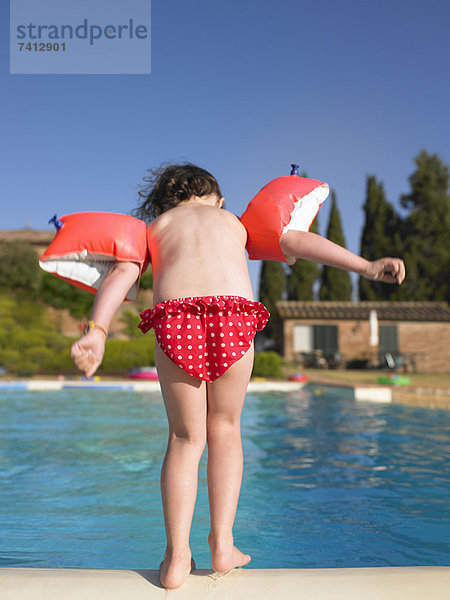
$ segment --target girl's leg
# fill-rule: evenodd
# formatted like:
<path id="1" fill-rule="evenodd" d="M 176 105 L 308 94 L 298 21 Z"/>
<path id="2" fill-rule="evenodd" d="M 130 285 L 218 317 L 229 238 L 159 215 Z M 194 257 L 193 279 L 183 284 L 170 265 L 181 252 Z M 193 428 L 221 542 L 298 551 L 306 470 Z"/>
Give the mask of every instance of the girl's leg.
<path id="1" fill-rule="evenodd" d="M 155 355 L 159 378 L 169 424 L 169 440 L 161 475 L 161 488 L 167 543 L 166 552 L 160 568 L 160 583 L 167 588 L 175 588 L 181 585 L 191 570 L 191 553 L 189 545 L 189 536 L 197 493 L 198 469 L 199 462 L 206 443 L 206 384 L 186 373 L 163 353 L 156 343 Z"/>
<path id="2" fill-rule="evenodd" d="M 245 566 L 251 560 L 250 556 L 242 554 L 234 545 L 232 530 L 235 518 L 242 478 L 243 460 L 240 426 L 241 413 L 248 383 L 252 372 L 254 352 L 253 344 L 243 357 L 238 361 L 221 377 L 212 383 L 207 384 L 208 407 L 207 418 L 208 462 L 208 485 L 211 520 L 211 529 L 209 537 L 213 569 L 224 572 L 239 566 Z"/>

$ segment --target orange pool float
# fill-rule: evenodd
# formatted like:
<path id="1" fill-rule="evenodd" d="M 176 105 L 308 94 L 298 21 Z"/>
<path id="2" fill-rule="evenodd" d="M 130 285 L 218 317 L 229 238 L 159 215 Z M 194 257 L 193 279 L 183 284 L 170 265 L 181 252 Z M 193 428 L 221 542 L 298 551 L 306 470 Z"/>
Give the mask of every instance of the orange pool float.
<path id="1" fill-rule="evenodd" d="M 114 262 L 123 262 L 130 261 L 139 263 L 141 276 L 149 264 L 146 234 L 146 225 L 144 221 L 124 214 L 101 212 L 81 212 L 63 216 L 58 220 L 55 215 L 51 221 L 55 223 L 57 230 L 55 237 L 40 259 L 40 268 L 89 292 L 95 293 Z M 131 300 L 137 298 L 138 280 L 127 293 L 126 299 Z"/>
<path id="2" fill-rule="evenodd" d="M 257 195 L 252 199 L 240 220 L 247 230 L 248 236 L 246 248 L 250 259 L 258 259 L 279 261 L 294 264 L 296 259 L 292 257 L 286 257 L 281 250 L 280 243 L 281 236 L 289 230 L 308 231 L 312 224 L 323 202 L 329 194 L 328 184 L 303 177 L 298 176 L 298 165 L 292 165 L 291 175 L 276 178 L 263 187 Z"/>

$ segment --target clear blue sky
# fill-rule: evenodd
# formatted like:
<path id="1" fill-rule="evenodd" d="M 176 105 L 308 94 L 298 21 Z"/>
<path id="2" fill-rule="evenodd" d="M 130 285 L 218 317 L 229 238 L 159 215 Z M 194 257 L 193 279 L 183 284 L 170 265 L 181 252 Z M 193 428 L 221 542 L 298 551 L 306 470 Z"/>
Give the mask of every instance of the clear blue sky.
<path id="1" fill-rule="evenodd" d="M 310 177 L 326 181 L 336 192 L 348 248 L 358 253 L 367 174 L 374 174 L 384 181 L 388 199 L 397 204 L 399 196 L 409 190 L 408 178 L 414 169 L 413 159 L 423 147 L 450 162 L 449 110 L 450 6 L 447 0 L 314 0 L 257 0 L 152 0 L 152 75 L 9 75 L 9 9 L 6 1 L 0 3 L 1 41 L 1 93 L 0 97 L 2 174 L 0 185 L 2 207 L 0 228 L 47 228 L 49 216 L 85 210 L 127 212 L 135 206 L 138 186 L 147 169 L 168 160 L 187 159 L 211 171 L 219 179 L 229 210 L 240 215 L 253 195 L 272 178 L 289 173 L 289 164 L 297 161 Z M 325 232 L 329 210 L 325 204 L 320 215 L 320 231 Z M 254 263 L 251 270 L 255 282 L 260 263 Z"/>

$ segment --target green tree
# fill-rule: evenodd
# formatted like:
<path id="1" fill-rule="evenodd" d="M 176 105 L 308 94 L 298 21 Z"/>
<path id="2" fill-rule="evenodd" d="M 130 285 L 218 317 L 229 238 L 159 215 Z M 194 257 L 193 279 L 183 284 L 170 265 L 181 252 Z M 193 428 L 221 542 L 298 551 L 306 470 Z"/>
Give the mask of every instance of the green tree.
<path id="1" fill-rule="evenodd" d="M 142 276 L 139 285 L 140 289 L 152 289 L 153 287 L 153 283 L 152 268 L 150 264 L 147 269 Z"/>
<path id="2" fill-rule="evenodd" d="M 324 266 L 322 270 L 319 296 L 320 300 L 345 301 L 350 301 L 352 293 L 352 285 L 350 275 L 347 271 L 327 266 Z M 336 195 L 334 191 L 331 194 L 331 208 L 326 237 L 331 241 L 345 248 L 346 244 L 336 199 Z"/>
<path id="3" fill-rule="evenodd" d="M 94 299 L 94 295 L 71 284 L 47 272 L 43 272 L 41 278 L 41 283 L 38 292 L 38 297 L 44 302 L 56 308 L 65 308 L 69 309 L 72 315 L 76 317 L 83 318 L 87 317 L 91 311 Z"/>
<path id="4" fill-rule="evenodd" d="M 287 283 L 287 296 L 288 300 L 299 301 L 311 301 L 314 299 L 313 294 L 313 286 L 320 272 L 317 264 L 313 262 L 300 259 L 294 265 L 290 267 Z M 318 233 L 318 217 L 316 217 L 310 229 L 311 232 Z"/>
<path id="5" fill-rule="evenodd" d="M 138 324 L 140 323 L 141 319 L 139 315 L 136 311 L 126 310 L 120 319 L 125 325 L 125 332 L 128 337 L 133 338 L 142 338 L 142 332 L 138 328 Z"/>
<path id="6" fill-rule="evenodd" d="M 409 179 L 411 192 L 402 196 L 400 201 L 403 208 L 410 212 L 403 222 L 402 237 L 403 254 L 407 271 L 407 278 L 396 294 L 398 298 L 416 301 L 431 301 L 450 300 L 449 285 L 450 259 L 450 246 L 448 242 L 448 234 L 450 226 L 449 168 L 439 156 L 422 150 L 415 160 L 416 169 Z"/>
<path id="7" fill-rule="evenodd" d="M 46 314 L 43 306 L 28 294 L 19 291 L 14 294 L 7 293 L 0 294 L 0 364 L 10 372 L 22 376 L 30 376 L 37 372 L 43 372 L 47 371 L 46 365 L 49 361 L 61 356 L 66 349 L 67 361 L 71 363 L 68 349 L 70 345 L 67 339 L 60 335 L 51 319 Z"/>
<path id="8" fill-rule="evenodd" d="M 30 244 L 22 242 L 9 242 L 0 244 L 0 289 L 13 291 L 22 290 L 33 293 L 38 289 L 41 275 L 38 263 L 38 258 L 37 254 Z"/>
<path id="9" fill-rule="evenodd" d="M 375 176 L 371 175 L 367 178 L 366 197 L 363 207 L 365 217 L 361 241 L 360 255 L 369 260 L 374 260 L 386 256 L 400 256 L 400 244 L 401 222 L 391 203 L 386 200 L 385 192 L 382 182 L 378 182 Z M 358 284 L 359 296 L 360 300 L 378 301 L 391 299 L 396 291 L 397 286 L 374 282 L 360 277 Z"/>
<path id="10" fill-rule="evenodd" d="M 283 322 L 276 307 L 276 302 L 283 299 L 286 286 L 286 275 L 283 266 L 280 262 L 270 261 L 262 261 L 259 288 L 259 300 L 264 304 L 271 314 L 269 321 L 262 333 L 262 337 L 273 341 L 274 349 L 280 352 L 283 346 Z"/>

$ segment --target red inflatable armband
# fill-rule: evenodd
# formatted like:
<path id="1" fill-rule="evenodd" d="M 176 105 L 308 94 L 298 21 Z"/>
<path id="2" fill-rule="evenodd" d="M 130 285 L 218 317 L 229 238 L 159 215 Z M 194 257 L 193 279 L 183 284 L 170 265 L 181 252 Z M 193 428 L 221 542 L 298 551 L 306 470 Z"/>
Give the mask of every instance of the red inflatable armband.
<path id="1" fill-rule="evenodd" d="M 137 262 L 140 266 L 140 276 L 149 265 L 145 222 L 128 215 L 102 212 L 82 212 L 63 216 L 57 224 L 58 230 L 54 239 L 39 260 L 41 268 L 89 292 L 95 293 L 114 262 Z M 128 292 L 126 299 L 131 300 L 137 298 L 138 279 Z"/>
<path id="2" fill-rule="evenodd" d="M 291 257 L 286 257 L 281 250 L 280 241 L 281 236 L 289 230 L 309 231 L 319 209 L 329 193 L 328 184 L 294 175 L 276 178 L 263 187 L 259 193 L 252 199 L 240 220 L 245 227 L 248 235 L 246 248 L 250 259 L 258 259 L 280 261 L 294 264 L 296 260 Z"/>

